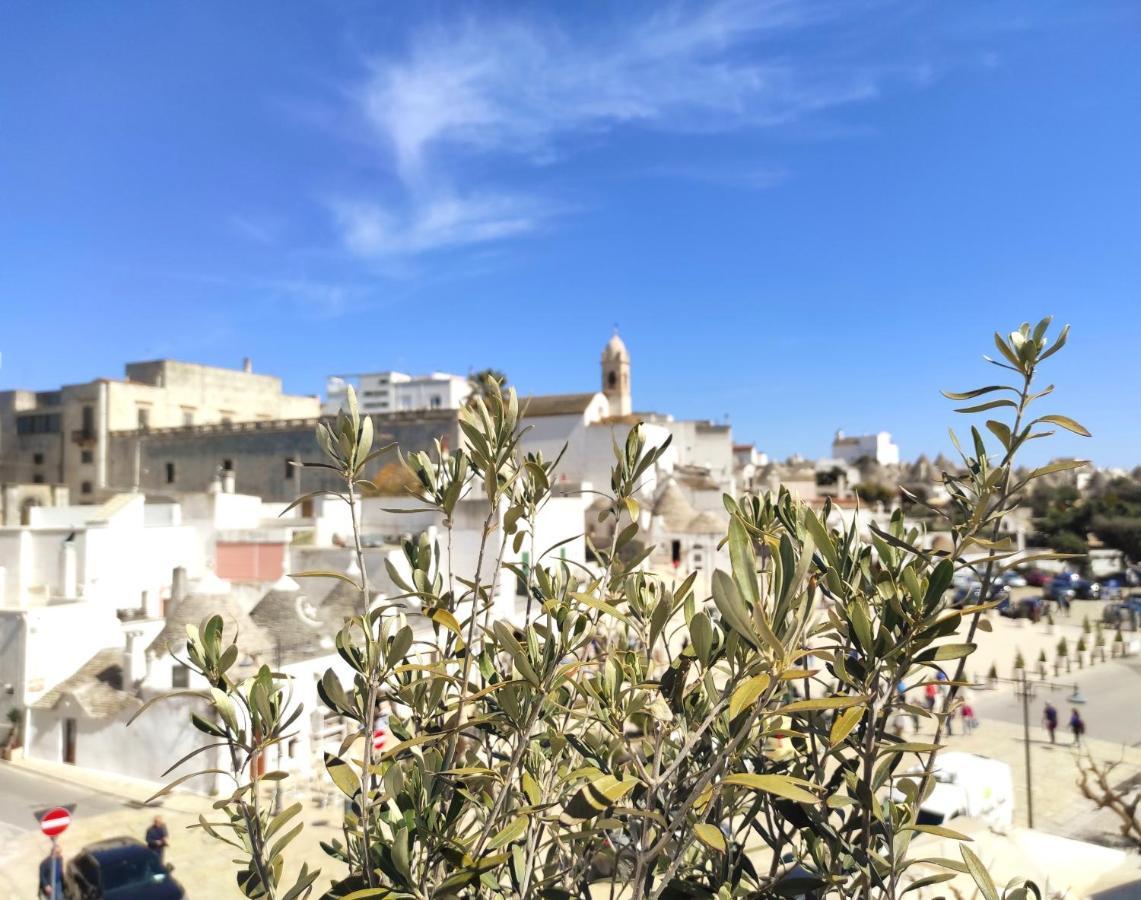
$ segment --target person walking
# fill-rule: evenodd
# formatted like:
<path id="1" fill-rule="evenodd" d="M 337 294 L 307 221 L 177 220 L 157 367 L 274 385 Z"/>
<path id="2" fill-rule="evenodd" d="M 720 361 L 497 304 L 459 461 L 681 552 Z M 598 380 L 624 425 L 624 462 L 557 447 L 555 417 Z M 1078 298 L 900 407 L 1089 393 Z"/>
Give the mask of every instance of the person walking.
<path id="1" fill-rule="evenodd" d="M 1046 701 L 1043 714 L 1043 723 L 1049 735 L 1051 745 L 1055 743 L 1055 734 L 1058 723 L 1058 713 L 1055 707 Z"/>
<path id="2" fill-rule="evenodd" d="M 1073 708 L 1070 716 L 1069 725 L 1074 737 L 1074 745 L 1079 746 L 1085 731 L 1085 723 L 1077 709 Z"/>
<path id="3" fill-rule="evenodd" d="M 156 854 L 160 863 L 163 863 L 165 850 L 169 843 L 168 831 L 161 817 L 156 816 L 145 834 L 145 841 L 149 849 Z"/>
<path id="4" fill-rule="evenodd" d="M 963 723 L 964 735 L 970 735 L 977 726 L 978 723 L 973 711 L 973 707 L 968 703 L 964 703 L 961 709 Z"/>
<path id="5" fill-rule="evenodd" d="M 58 900 L 64 896 L 62 890 L 62 868 L 63 864 L 61 847 L 58 843 L 53 841 L 52 849 L 47 857 L 41 861 L 39 867 L 38 890 L 37 897 L 41 900 L 48 898 L 52 900 Z"/>

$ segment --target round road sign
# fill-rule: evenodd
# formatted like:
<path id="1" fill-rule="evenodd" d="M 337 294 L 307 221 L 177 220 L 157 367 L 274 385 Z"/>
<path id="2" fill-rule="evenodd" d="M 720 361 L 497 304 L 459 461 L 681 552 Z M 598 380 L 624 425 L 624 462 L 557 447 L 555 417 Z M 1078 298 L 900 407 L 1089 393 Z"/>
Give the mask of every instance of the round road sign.
<path id="1" fill-rule="evenodd" d="M 50 837 L 56 837 L 67 829 L 71 821 L 71 814 L 66 808 L 55 808 L 45 813 L 40 822 L 40 826 L 43 833 Z"/>

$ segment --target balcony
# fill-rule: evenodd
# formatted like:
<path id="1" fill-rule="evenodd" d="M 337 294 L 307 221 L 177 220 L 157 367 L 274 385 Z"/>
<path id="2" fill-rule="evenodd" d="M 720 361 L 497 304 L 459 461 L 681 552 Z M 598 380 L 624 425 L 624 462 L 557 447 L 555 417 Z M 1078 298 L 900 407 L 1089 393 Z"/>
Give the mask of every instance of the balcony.
<path id="1" fill-rule="evenodd" d="M 71 433 L 71 440 L 75 443 L 81 445 L 90 445 L 95 443 L 97 439 L 95 429 L 85 428 L 73 429 Z"/>

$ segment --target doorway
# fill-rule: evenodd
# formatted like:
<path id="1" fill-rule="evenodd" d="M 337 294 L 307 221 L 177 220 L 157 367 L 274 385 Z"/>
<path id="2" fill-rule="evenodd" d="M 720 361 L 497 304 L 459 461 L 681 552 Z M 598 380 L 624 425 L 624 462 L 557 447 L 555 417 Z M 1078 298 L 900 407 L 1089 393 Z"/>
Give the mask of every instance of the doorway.
<path id="1" fill-rule="evenodd" d="M 63 723 L 63 763 L 75 765 L 76 759 L 77 727 L 76 720 L 72 718 L 64 718 Z"/>

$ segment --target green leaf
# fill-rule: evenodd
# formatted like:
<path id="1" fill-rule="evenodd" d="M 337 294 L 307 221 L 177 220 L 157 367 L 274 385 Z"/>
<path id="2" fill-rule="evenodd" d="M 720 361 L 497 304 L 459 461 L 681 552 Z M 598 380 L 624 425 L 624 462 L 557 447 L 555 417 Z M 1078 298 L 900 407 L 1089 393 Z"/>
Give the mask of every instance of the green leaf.
<path id="1" fill-rule="evenodd" d="M 766 672 L 750 677 L 741 682 L 732 693 L 729 706 L 729 716 L 731 720 L 736 718 L 744 709 L 751 707 L 756 700 L 769 686 L 772 678 Z"/>
<path id="2" fill-rule="evenodd" d="M 708 823 L 700 823 L 694 826 L 694 832 L 699 841 L 709 848 L 717 852 L 725 853 L 727 846 L 724 835 L 716 825 Z"/>
<path id="3" fill-rule="evenodd" d="M 924 651 L 915 658 L 915 663 L 959 659 L 968 656 L 975 651 L 977 645 L 973 643 L 959 643 L 955 644 L 944 644 Z"/>
<path id="4" fill-rule="evenodd" d="M 976 854 L 964 845 L 960 847 L 961 854 L 971 876 L 986 900 L 999 900 L 997 889 L 990 875 Z"/>
<path id="5" fill-rule="evenodd" d="M 582 820 L 597 816 L 606 810 L 636 787 L 640 782 L 635 778 L 619 779 L 612 775 L 603 775 L 580 788 L 564 806 L 564 815 L 571 820 Z"/>
<path id="6" fill-rule="evenodd" d="M 981 412 L 996 408 L 1007 407 L 1017 408 L 1017 404 L 1013 400 L 1007 399 L 998 399 L 975 405 L 954 409 L 956 413 L 968 414 Z"/>
<path id="7" fill-rule="evenodd" d="M 1083 426 L 1071 418 L 1063 415 L 1056 414 L 1052 414 L 1036 418 L 1035 423 L 1040 422 L 1044 422 L 1058 425 L 1078 435 L 1086 437 L 1092 437 L 1091 433 Z"/>
<path id="8" fill-rule="evenodd" d="M 719 569 L 714 571 L 712 582 L 712 592 L 715 605 L 730 626 L 752 645 L 759 649 L 760 643 L 747 612 L 743 606 L 736 587 L 731 577 L 723 571 Z"/>
<path id="9" fill-rule="evenodd" d="M 1005 390 L 1018 393 L 1013 387 L 1002 385 L 992 385 L 973 390 L 962 392 L 956 392 L 940 391 L 945 398 L 956 401 L 968 400 L 992 392 Z"/>
<path id="10" fill-rule="evenodd" d="M 759 603 L 759 590 L 756 571 L 756 560 L 751 538 L 742 522 L 737 518 L 733 518 L 730 523 L 729 532 L 729 542 L 732 573 L 742 601 L 746 607 L 751 609 Z"/>
<path id="11" fill-rule="evenodd" d="M 853 696 L 845 697 L 838 696 L 832 697 L 808 699 L 794 701 L 779 708 L 776 712 L 783 714 L 798 712 L 848 708 L 859 705 L 865 702 L 865 698 L 861 696 Z"/>
<path id="12" fill-rule="evenodd" d="M 817 797 L 805 789 L 810 783 L 788 776 L 782 775 L 747 773 L 735 773 L 728 776 L 723 780 L 723 784 L 738 786 L 779 796 L 798 802 L 815 804 L 819 801 Z"/>
<path id="13" fill-rule="evenodd" d="M 860 706 L 855 706 L 846 710 L 836 718 L 832 725 L 829 736 L 830 745 L 834 747 L 844 740 L 863 716 L 865 710 Z"/>
<path id="14" fill-rule="evenodd" d="M 973 839 L 962 833 L 943 826 L 930 824 L 917 824 L 909 827 L 913 830 L 959 841 L 972 841 Z"/>
<path id="15" fill-rule="evenodd" d="M 361 790 L 361 781 L 357 773 L 348 762 L 326 751 L 324 755 L 325 765 L 328 772 L 333 781 L 344 794 L 351 799 Z"/>
<path id="16" fill-rule="evenodd" d="M 998 438 L 1004 449 L 1010 450 L 1011 434 L 1010 429 L 1006 424 L 996 420 L 986 420 L 986 427 Z"/>
<path id="17" fill-rule="evenodd" d="M 529 819 L 528 815 L 520 815 L 497 833 L 489 842 L 489 847 L 493 849 L 498 849 L 516 840 L 525 833 Z"/>

